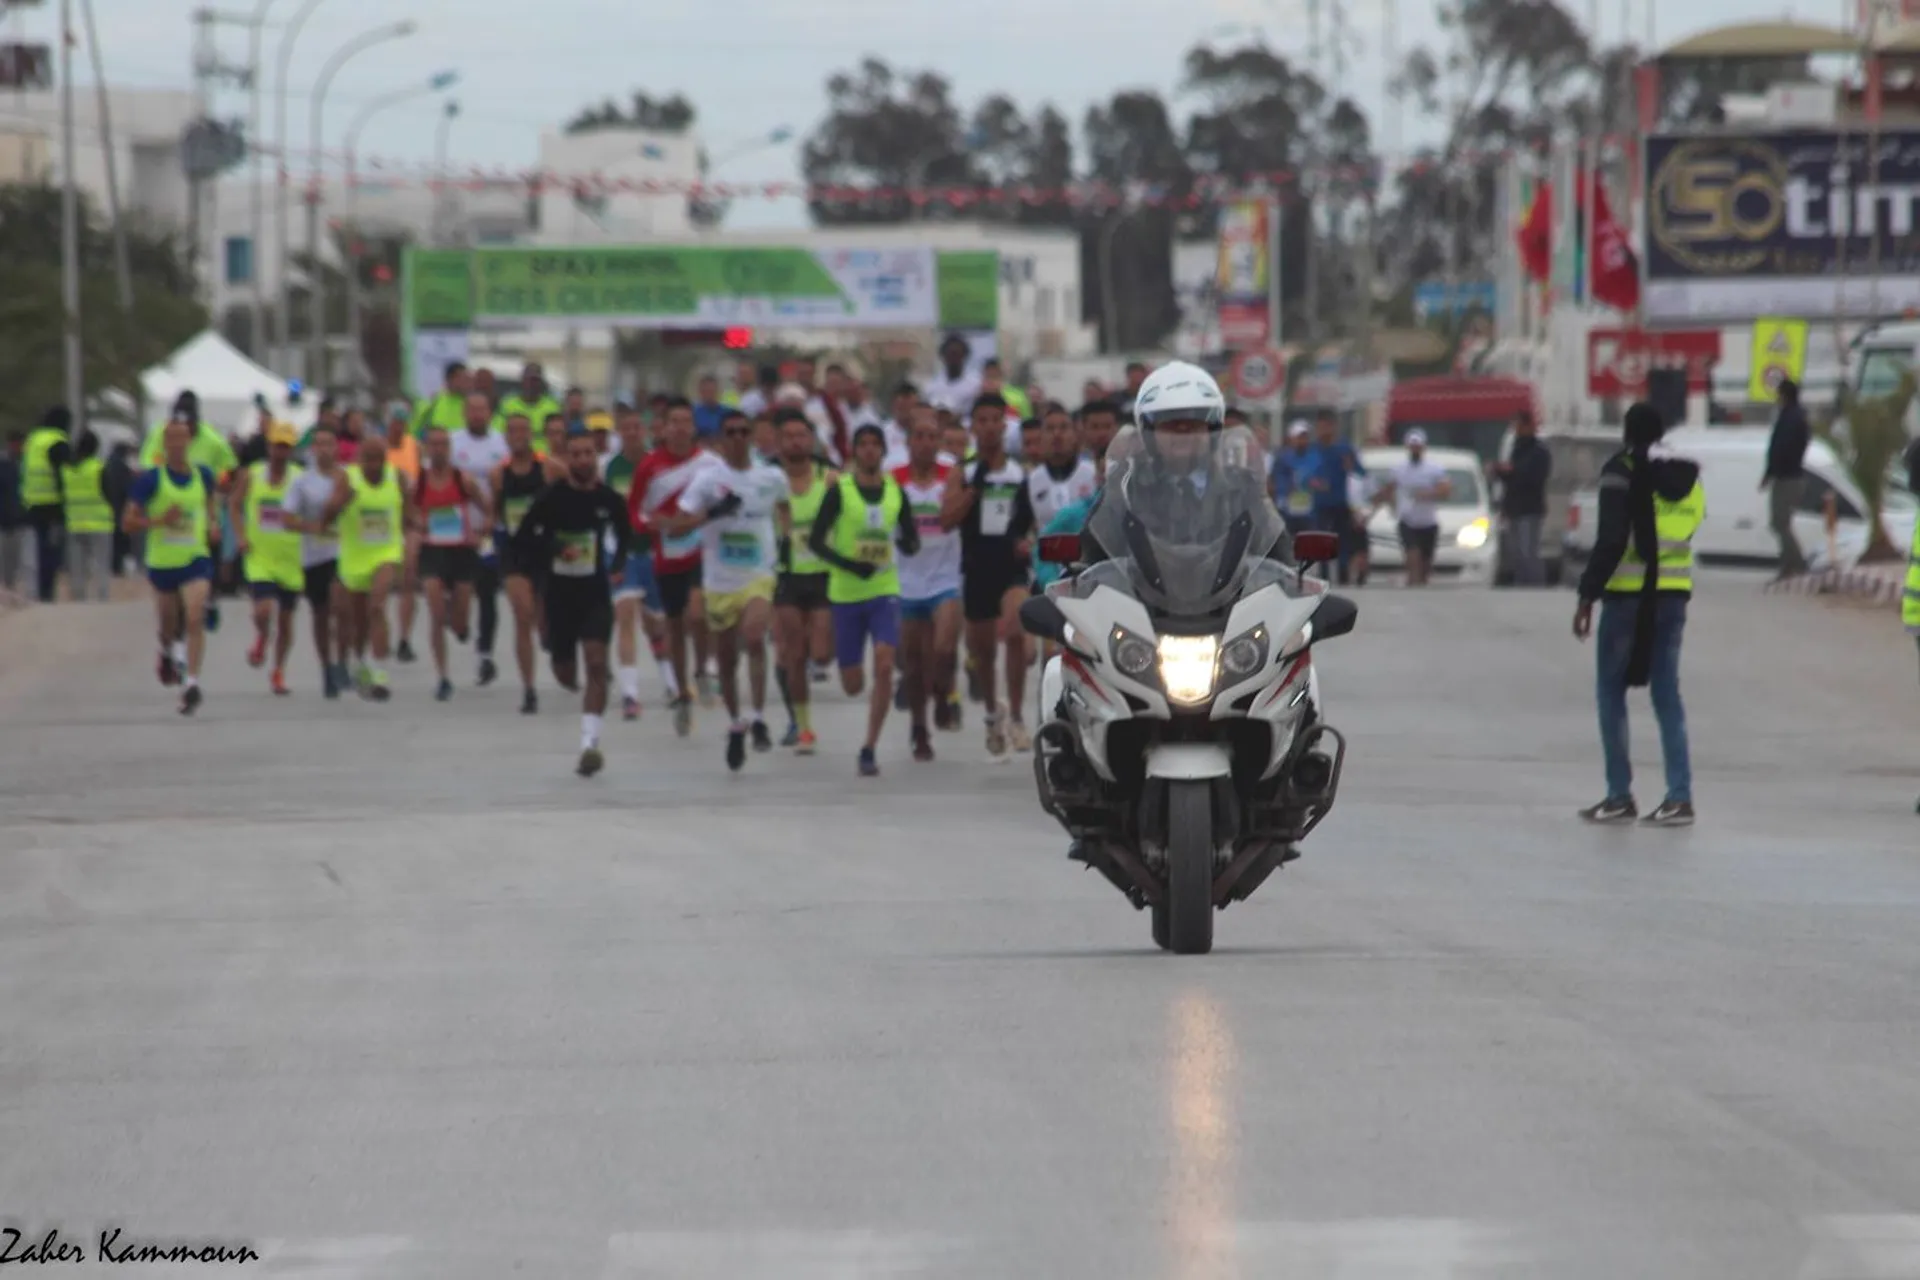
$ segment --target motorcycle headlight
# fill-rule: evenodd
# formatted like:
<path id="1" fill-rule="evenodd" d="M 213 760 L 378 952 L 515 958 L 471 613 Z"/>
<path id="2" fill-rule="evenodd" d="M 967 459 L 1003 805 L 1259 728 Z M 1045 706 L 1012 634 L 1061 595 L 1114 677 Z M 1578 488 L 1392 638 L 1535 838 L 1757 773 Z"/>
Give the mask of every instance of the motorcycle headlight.
<path id="1" fill-rule="evenodd" d="M 1203 703 L 1213 696 L 1220 651 L 1218 638 L 1211 636 L 1190 637 L 1166 636 L 1159 639 L 1158 654 L 1162 688 L 1171 701 L 1187 705 Z"/>
<path id="2" fill-rule="evenodd" d="M 1490 535 L 1490 526 L 1487 518 L 1479 517 L 1470 522 L 1459 530 L 1456 536 L 1456 545 L 1468 549 L 1478 549 L 1486 544 Z"/>
<path id="3" fill-rule="evenodd" d="M 1264 627 L 1256 627 L 1227 642 L 1221 647 L 1219 659 L 1219 672 L 1224 683 L 1233 683 L 1252 675 L 1266 667 L 1269 653 L 1269 639 Z"/>
<path id="4" fill-rule="evenodd" d="M 1110 639 L 1110 656 L 1116 669 L 1129 678 L 1140 680 L 1150 675 L 1156 658 L 1155 649 L 1150 642 L 1116 626 Z"/>

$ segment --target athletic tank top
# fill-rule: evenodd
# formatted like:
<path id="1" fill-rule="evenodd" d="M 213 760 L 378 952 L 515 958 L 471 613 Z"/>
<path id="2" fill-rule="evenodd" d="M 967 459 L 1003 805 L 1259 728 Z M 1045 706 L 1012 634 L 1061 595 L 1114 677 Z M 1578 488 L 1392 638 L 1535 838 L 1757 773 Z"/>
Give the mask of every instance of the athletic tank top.
<path id="1" fill-rule="evenodd" d="M 435 477 L 430 471 L 424 474 L 417 487 L 417 504 L 421 508 L 426 524 L 424 544 L 436 546 L 460 546 L 469 543 L 468 516 L 468 503 L 462 487 L 460 473 L 451 470 L 443 477 Z"/>
<path id="2" fill-rule="evenodd" d="M 547 485 L 545 468 L 537 460 L 525 474 L 516 474 L 510 462 L 503 472 L 500 494 L 500 506 L 503 530 L 510 536 L 517 531 L 536 497 Z"/>

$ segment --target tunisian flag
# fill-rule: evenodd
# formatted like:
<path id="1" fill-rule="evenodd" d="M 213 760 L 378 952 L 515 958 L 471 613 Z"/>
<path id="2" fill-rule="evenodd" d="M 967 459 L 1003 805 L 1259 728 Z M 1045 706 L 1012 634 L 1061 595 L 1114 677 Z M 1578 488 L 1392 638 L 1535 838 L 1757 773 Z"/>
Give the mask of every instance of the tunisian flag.
<path id="1" fill-rule="evenodd" d="M 1516 241 L 1521 263 L 1527 275 L 1535 281 L 1544 283 L 1550 278 L 1552 263 L 1552 231 L 1553 205 L 1551 184 L 1543 180 L 1536 187 L 1526 217 L 1516 231 Z"/>
<path id="2" fill-rule="evenodd" d="M 1639 264 L 1629 242 L 1626 230 L 1615 218 L 1610 207 L 1604 183 L 1597 173 L 1582 186 L 1591 191 L 1591 204 L 1586 206 L 1592 295 L 1596 301 L 1622 311 L 1633 311 L 1640 303 Z"/>

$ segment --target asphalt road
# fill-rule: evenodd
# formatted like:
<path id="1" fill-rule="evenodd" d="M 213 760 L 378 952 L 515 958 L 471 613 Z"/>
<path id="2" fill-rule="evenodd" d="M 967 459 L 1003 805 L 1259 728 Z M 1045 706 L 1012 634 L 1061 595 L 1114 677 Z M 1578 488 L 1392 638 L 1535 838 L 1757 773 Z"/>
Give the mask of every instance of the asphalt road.
<path id="1" fill-rule="evenodd" d="M 202 717 L 183 722 L 153 680 L 144 607 L 63 608 L 0 622 L 0 1217 L 36 1237 L 246 1241 L 265 1257 L 252 1267 L 65 1266 L 50 1274 L 388 1280 L 927 1277 L 1245 1280 L 1456 1276 L 1873 1280 L 1920 1276 L 1920 764 L 1913 648 L 1889 614 L 1758 595 L 1750 580 L 1715 578 L 1695 607 L 1685 671 L 1702 823 L 1690 832 L 1583 830 L 1571 815 L 1600 792 L 1587 651 L 1568 638 L 1569 594 L 1368 590 L 1358 633 L 1322 656 L 1332 713 L 1355 743 L 1343 802 L 1297 862 L 1222 917 L 1214 956 L 1179 960 L 1152 950 L 1145 917 L 1065 857 L 1021 767 L 987 763 L 974 726 L 920 766 L 893 732 L 876 782 L 853 776 L 854 711 L 835 695 L 819 718 L 828 750 L 812 760 L 762 756 L 728 777 L 713 714 L 683 743 L 659 715 L 609 729 L 609 772 L 588 783 L 571 776 L 578 719 L 558 694 L 529 722 L 504 687 L 432 704 L 423 668 L 404 669 L 393 704 L 322 703 L 303 649 L 292 700 L 268 696 L 232 620 L 216 642 Z M 1658 800 L 1656 736 L 1637 703 L 1643 802 Z"/>

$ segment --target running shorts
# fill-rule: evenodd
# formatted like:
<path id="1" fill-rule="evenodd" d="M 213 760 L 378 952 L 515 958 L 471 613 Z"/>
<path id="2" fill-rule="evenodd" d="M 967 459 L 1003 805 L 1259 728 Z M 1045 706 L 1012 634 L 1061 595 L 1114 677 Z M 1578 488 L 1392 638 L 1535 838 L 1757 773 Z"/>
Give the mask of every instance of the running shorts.
<path id="1" fill-rule="evenodd" d="M 403 562 L 398 560 L 388 560 L 376 563 L 363 574 L 353 573 L 341 567 L 339 577 L 341 583 L 350 593 L 365 594 L 372 592 L 376 580 L 383 571 L 391 570 L 395 576 L 405 568 Z"/>
<path id="2" fill-rule="evenodd" d="M 831 609 L 837 662 L 843 670 L 862 667 L 868 642 L 898 648 L 900 641 L 901 600 L 896 596 L 885 596 L 852 604 L 832 604 Z"/>
<path id="3" fill-rule="evenodd" d="M 168 569 L 150 569 L 148 573 L 149 581 L 154 590 L 164 593 L 176 592 L 192 582 L 201 581 L 211 582 L 214 576 L 214 567 L 211 557 L 202 557 L 185 566 Z"/>
<path id="4" fill-rule="evenodd" d="M 418 564 L 419 577 L 424 581 L 436 579 L 448 587 L 472 583 L 477 576 L 479 564 L 478 549 L 468 545 L 438 545 L 429 543 L 420 546 Z"/>
<path id="5" fill-rule="evenodd" d="M 311 607 L 317 610 L 324 610 L 330 607 L 332 590 L 337 580 L 337 560 L 329 560 L 306 566 L 304 572 L 304 593 Z"/>
<path id="6" fill-rule="evenodd" d="M 1422 528 L 1411 526 L 1403 522 L 1399 526 L 1399 536 L 1403 549 L 1409 552 L 1419 552 L 1431 560 L 1435 553 L 1438 535 L 1438 527 L 1430 526 Z"/>
<path id="7" fill-rule="evenodd" d="M 1008 592 L 1018 590 L 1025 594 L 1029 578 L 1029 566 L 1016 561 L 1003 565 L 969 565 L 965 567 L 962 588 L 965 620 L 976 623 L 997 621 L 1002 617 L 1004 600 Z"/>
<path id="8" fill-rule="evenodd" d="M 296 607 L 301 597 L 301 590 L 285 586 L 278 582 L 267 580 L 248 580 L 249 595 L 254 601 L 275 600 L 283 610 L 290 610 Z"/>
<path id="9" fill-rule="evenodd" d="M 824 573 L 784 573 L 779 576 L 773 602 L 780 607 L 794 608 L 806 612 L 814 612 L 829 607 L 827 592 L 828 575 Z"/>
<path id="10" fill-rule="evenodd" d="M 533 581 L 538 590 L 545 576 L 543 563 L 518 555 L 508 546 L 501 550 L 499 557 L 500 574 L 502 578 L 517 576 L 527 578 Z"/>
<path id="11" fill-rule="evenodd" d="M 772 602 L 775 592 L 775 579 L 769 575 L 755 580 L 737 591 L 722 593 L 707 592 L 705 596 L 705 614 L 709 632 L 721 632 L 731 630 L 740 625 L 749 604 L 754 601 Z"/>
<path id="12" fill-rule="evenodd" d="M 626 560 L 622 580 L 613 593 L 615 601 L 637 598 L 642 600 L 646 612 L 657 614 L 665 612 L 652 554 L 643 551 L 629 554 Z"/>
<path id="13" fill-rule="evenodd" d="M 662 604 L 661 612 L 669 618 L 680 618 L 686 614 L 690 605 L 692 593 L 700 588 L 702 577 L 701 568 L 697 565 L 690 570 L 671 573 L 656 573 L 657 584 Z"/>
<path id="14" fill-rule="evenodd" d="M 960 598 L 960 591 L 950 589 L 925 598 L 901 601 L 901 616 L 903 621 L 932 622 L 941 607 Z"/>
<path id="15" fill-rule="evenodd" d="M 613 633 L 614 612 L 611 592 L 597 583 L 586 586 L 549 587 L 543 599 L 546 628 L 547 651 L 555 660 L 564 662 L 572 658 L 578 645 L 585 643 L 607 644 Z"/>

